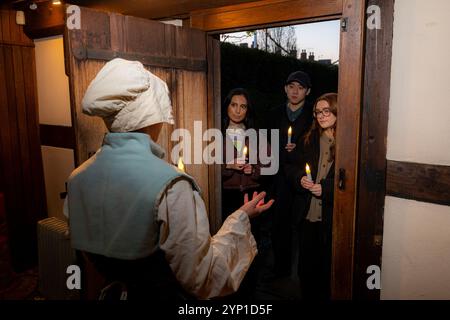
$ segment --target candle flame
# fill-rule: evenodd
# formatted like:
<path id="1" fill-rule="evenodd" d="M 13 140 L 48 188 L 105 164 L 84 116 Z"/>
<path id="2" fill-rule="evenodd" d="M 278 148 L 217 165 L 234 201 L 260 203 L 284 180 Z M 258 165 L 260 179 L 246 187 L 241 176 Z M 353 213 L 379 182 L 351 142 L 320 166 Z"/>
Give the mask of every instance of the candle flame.
<path id="1" fill-rule="evenodd" d="M 292 127 L 289 127 L 288 131 L 288 135 L 292 135 Z"/>
<path id="2" fill-rule="evenodd" d="M 247 156 L 248 152 L 248 149 L 246 145 L 243 150 L 243 153 L 244 157 Z"/>
<path id="3" fill-rule="evenodd" d="M 306 164 L 305 169 L 306 169 L 306 173 L 310 173 L 310 171 L 311 173 L 310 168 L 308 164 Z"/>
<path id="4" fill-rule="evenodd" d="M 184 172 L 185 172 L 185 166 L 183 162 L 182 157 L 180 157 L 178 161 L 178 169 L 179 169 Z"/>

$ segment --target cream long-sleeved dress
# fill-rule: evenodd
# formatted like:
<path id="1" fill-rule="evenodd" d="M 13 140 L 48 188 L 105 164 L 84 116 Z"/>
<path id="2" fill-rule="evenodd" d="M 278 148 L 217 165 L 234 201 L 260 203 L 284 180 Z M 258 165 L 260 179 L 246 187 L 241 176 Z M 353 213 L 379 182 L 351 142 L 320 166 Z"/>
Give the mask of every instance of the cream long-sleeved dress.
<path id="1" fill-rule="evenodd" d="M 160 235 L 159 244 L 175 276 L 186 291 L 201 299 L 207 299 L 231 294 L 237 290 L 257 253 L 256 243 L 251 231 L 249 217 L 244 211 L 238 210 L 227 218 L 220 229 L 214 236 L 210 236 L 208 215 L 203 200 L 198 192 L 194 191 L 190 182 L 182 178 L 176 180 L 165 189 L 161 196 L 158 209 L 158 219 L 160 223 Z M 65 216 L 69 216 L 66 197 L 64 208 Z"/>

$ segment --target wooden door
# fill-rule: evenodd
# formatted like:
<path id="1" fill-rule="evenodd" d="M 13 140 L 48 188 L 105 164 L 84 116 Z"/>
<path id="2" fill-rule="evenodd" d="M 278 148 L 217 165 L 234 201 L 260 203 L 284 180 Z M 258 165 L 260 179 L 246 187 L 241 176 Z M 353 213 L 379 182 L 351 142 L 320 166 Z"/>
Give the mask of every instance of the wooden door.
<path id="1" fill-rule="evenodd" d="M 106 128 L 101 119 L 84 115 L 81 111 L 81 101 L 90 82 L 106 62 L 116 57 L 141 61 L 147 69 L 166 82 L 170 90 L 175 120 L 175 126 L 165 124 L 158 142 L 166 151 L 166 160 L 170 161 L 170 151 L 177 142 L 171 142 L 170 137 L 175 128 L 186 128 L 194 137 L 194 121 L 202 121 L 202 132 L 213 125 L 214 116 L 208 113 L 208 83 L 207 68 L 208 62 L 206 58 L 207 44 L 206 34 L 202 31 L 179 27 L 145 19 L 81 8 L 81 29 L 65 30 L 66 70 L 69 76 L 73 127 L 75 131 L 76 142 L 75 157 L 77 166 L 83 162 L 100 147 Z M 214 177 L 214 171 L 208 169 L 207 165 L 192 165 L 186 164 L 186 171 L 195 178 L 201 188 L 205 204 L 209 209 L 209 179 Z"/>

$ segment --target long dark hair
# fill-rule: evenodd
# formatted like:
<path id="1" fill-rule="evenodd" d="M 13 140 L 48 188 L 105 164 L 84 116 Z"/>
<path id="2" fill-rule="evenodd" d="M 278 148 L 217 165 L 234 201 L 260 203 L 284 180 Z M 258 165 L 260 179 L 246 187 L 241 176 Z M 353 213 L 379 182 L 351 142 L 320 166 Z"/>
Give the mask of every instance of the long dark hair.
<path id="1" fill-rule="evenodd" d="M 254 128 L 254 117 L 253 108 L 248 91 L 243 88 L 233 88 L 228 94 L 224 100 L 222 107 L 222 132 L 225 132 L 229 125 L 230 120 L 228 116 L 228 107 L 232 100 L 233 96 L 241 95 L 245 97 L 247 101 L 247 109 L 246 116 L 243 122 L 246 129 Z"/>
<path id="2" fill-rule="evenodd" d="M 313 113 L 315 112 L 318 102 L 322 101 L 326 101 L 332 114 L 337 117 L 338 103 L 338 95 L 335 93 L 326 93 L 319 97 L 314 104 Z M 312 124 L 310 128 L 305 135 L 304 142 L 307 146 L 310 142 L 311 136 L 314 131 L 317 130 L 320 137 L 323 133 L 324 129 L 320 125 L 316 117 L 315 117 Z M 335 156 L 336 143 L 334 139 L 334 141 L 330 148 L 330 153 L 329 160 L 334 162 Z M 337 118 L 333 127 L 333 135 L 335 139 L 336 137 Z"/>

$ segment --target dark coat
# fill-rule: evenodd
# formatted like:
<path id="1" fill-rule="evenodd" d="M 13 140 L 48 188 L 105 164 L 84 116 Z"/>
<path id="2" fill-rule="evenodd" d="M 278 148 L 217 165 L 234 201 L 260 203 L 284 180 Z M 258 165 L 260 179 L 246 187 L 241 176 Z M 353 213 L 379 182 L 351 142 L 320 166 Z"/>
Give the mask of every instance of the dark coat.
<path id="1" fill-rule="evenodd" d="M 306 145 L 302 144 L 301 148 L 297 148 L 289 154 L 286 160 L 285 174 L 293 192 L 293 201 L 292 212 L 295 218 L 294 221 L 298 224 L 305 218 L 309 210 L 312 197 L 311 192 L 303 188 L 300 183 L 301 178 L 306 175 L 305 168 L 306 162 L 310 166 L 312 178 L 315 182 L 318 170 L 318 165 L 320 154 L 320 137 L 317 130 L 311 134 L 310 143 Z M 335 166 L 334 161 L 326 177 L 320 181 L 322 188 L 322 195 L 320 198 L 322 201 L 322 219 L 327 231 L 326 240 L 331 241 L 332 222 L 334 195 L 334 186 Z"/>
<path id="2" fill-rule="evenodd" d="M 271 110 L 269 129 L 279 129 L 279 153 L 280 173 L 284 175 L 283 169 L 288 153 L 285 148 L 287 143 L 289 127 L 292 127 L 293 134 L 292 135 L 291 141 L 299 146 L 302 142 L 302 138 L 310 127 L 312 123 L 313 116 L 312 115 L 313 104 L 307 99 L 304 104 L 302 112 L 293 123 L 288 118 L 286 109 L 287 107 L 286 103 Z"/>
<path id="3" fill-rule="evenodd" d="M 286 177 L 285 172 L 285 167 L 287 159 L 290 153 L 286 151 L 285 147 L 287 143 L 289 127 L 292 127 L 292 133 L 291 142 L 298 146 L 293 150 L 299 149 L 303 144 L 303 138 L 305 134 L 310 127 L 313 119 L 312 113 L 313 105 L 309 100 L 306 100 L 301 113 L 294 122 L 290 121 L 287 114 L 287 105 L 286 103 L 271 110 L 271 113 L 269 129 L 279 129 L 279 168 L 278 173 L 274 176 L 273 183 L 271 187 L 271 192 L 276 201 L 274 208 L 275 212 L 274 217 L 275 221 L 275 225 L 279 225 L 280 232 L 285 232 L 287 226 L 291 226 L 292 222 L 291 207 L 293 198 L 293 194 Z"/>
<path id="4" fill-rule="evenodd" d="M 252 174 L 248 175 L 241 171 L 237 171 L 233 169 L 226 169 L 226 161 L 227 156 L 226 151 L 226 143 L 227 139 L 232 145 L 232 143 L 228 136 L 225 134 L 223 146 L 223 154 L 224 164 L 222 164 L 222 177 L 223 189 L 234 190 L 240 190 L 242 193 L 250 189 L 255 189 L 260 187 L 260 182 L 259 182 L 261 167 L 260 163 L 256 164 L 253 164 L 253 169 Z M 238 158 L 238 150 L 234 147 L 234 159 Z M 248 140 L 244 143 L 248 148 L 249 146 Z"/>
<path id="5" fill-rule="evenodd" d="M 291 142 L 296 144 L 297 146 L 294 150 L 302 144 L 302 139 L 305 133 L 310 127 L 313 119 L 312 114 L 313 105 L 310 101 L 306 100 L 302 112 L 295 121 L 291 122 L 288 117 L 287 112 L 287 104 L 285 103 L 273 109 L 270 114 L 268 129 L 279 129 L 279 168 L 278 172 L 273 178 L 273 182 L 269 188 L 270 198 L 276 199 L 271 213 L 272 225 L 272 242 L 274 257 L 274 265 L 275 273 L 282 275 L 286 275 L 290 274 L 291 267 L 292 243 L 292 236 L 295 231 L 295 227 L 292 218 L 292 206 L 293 194 L 285 175 L 285 166 L 287 157 L 290 153 L 286 151 L 285 147 L 287 143 L 288 135 L 288 128 L 292 127 L 292 135 Z"/>

